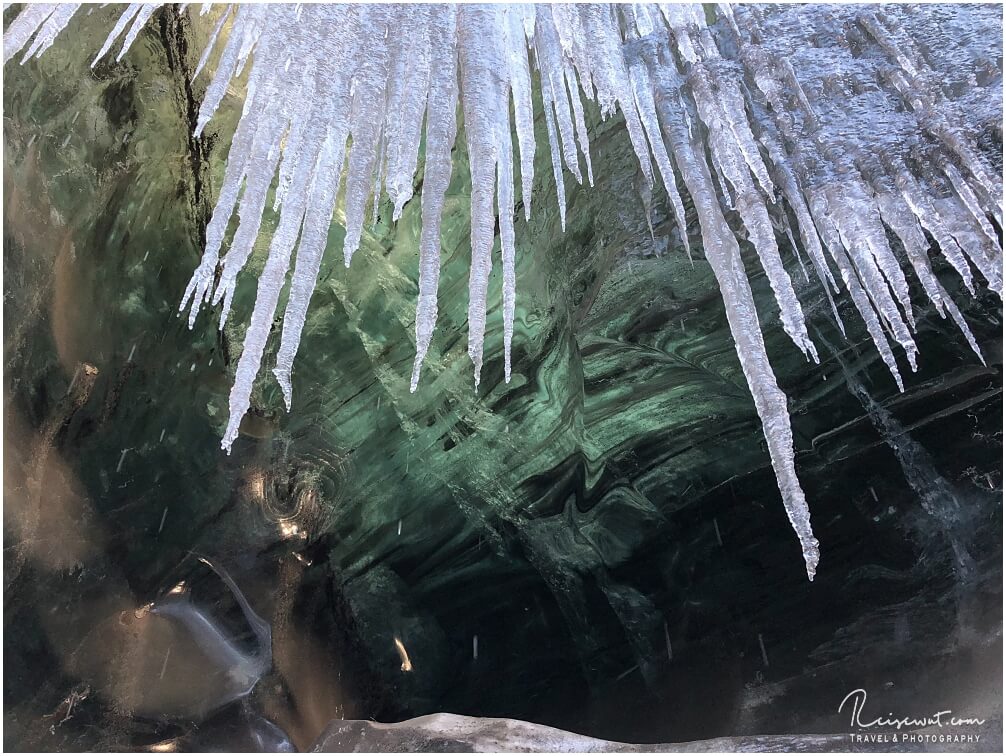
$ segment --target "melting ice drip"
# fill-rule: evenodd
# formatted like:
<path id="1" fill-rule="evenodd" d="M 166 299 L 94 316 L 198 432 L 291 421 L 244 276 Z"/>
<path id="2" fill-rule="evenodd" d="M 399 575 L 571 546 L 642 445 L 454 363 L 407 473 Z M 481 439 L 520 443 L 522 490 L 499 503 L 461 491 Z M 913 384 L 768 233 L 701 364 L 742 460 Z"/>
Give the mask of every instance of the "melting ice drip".
<path id="1" fill-rule="evenodd" d="M 534 151 L 532 73 L 537 70 L 562 223 L 566 221 L 563 164 L 576 180 L 594 183 L 581 95 L 598 103 L 604 118 L 620 110 L 645 181 L 652 188 L 659 173 L 686 249 L 688 245 L 681 183 L 697 211 L 702 247 L 720 287 L 738 355 L 760 417 L 787 513 L 800 541 L 811 580 L 820 556 L 796 471 L 787 405 L 770 365 L 732 222 L 742 224 L 774 292 L 784 330 L 809 359 L 818 360 L 797 294 L 781 259 L 776 232 L 798 240 L 844 332 L 833 297 L 842 281 L 899 388 L 903 386 L 894 348 L 915 368 L 914 317 L 903 259 L 943 318 L 950 315 L 980 359 L 980 350 L 960 312 L 932 271 L 927 233 L 973 294 L 975 271 L 1001 296 L 1002 254 L 995 224 L 1002 228 L 1002 173 L 979 147 L 982 137 L 1002 140 L 1001 17 L 995 6 L 718 6 L 714 12 L 699 5 L 228 5 L 196 70 L 228 31 L 200 111 L 195 134 L 201 133 L 221 102 L 229 83 L 251 61 L 244 109 L 230 147 L 226 173 L 207 232 L 206 251 L 182 299 L 192 326 L 203 303 L 222 304 L 220 326 L 226 322 L 236 282 L 258 237 L 269 187 L 276 183 L 274 206 L 279 213 L 230 397 L 230 418 L 221 446 L 229 451 L 247 408 L 283 286 L 291 278 L 275 374 L 290 407 L 290 376 L 344 172 L 346 209 L 345 264 L 359 246 L 367 205 L 386 192 L 397 219 L 411 195 L 426 121 L 414 391 L 436 322 L 441 220 L 457 131 L 456 107 L 461 102 L 472 179 L 469 351 L 479 381 L 497 207 L 502 251 L 505 378 L 509 381 L 515 298 L 514 163 L 518 162 L 525 218 L 530 212 Z M 4 34 L 5 62 L 26 47 L 22 62 L 46 50 L 78 9 L 76 4 L 35 4 L 23 9 Z M 120 59 L 158 6 L 128 5 L 95 60 L 104 56 L 125 32 Z M 230 247 L 221 255 L 225 230 L 236 211 L 240 222 Z"/>

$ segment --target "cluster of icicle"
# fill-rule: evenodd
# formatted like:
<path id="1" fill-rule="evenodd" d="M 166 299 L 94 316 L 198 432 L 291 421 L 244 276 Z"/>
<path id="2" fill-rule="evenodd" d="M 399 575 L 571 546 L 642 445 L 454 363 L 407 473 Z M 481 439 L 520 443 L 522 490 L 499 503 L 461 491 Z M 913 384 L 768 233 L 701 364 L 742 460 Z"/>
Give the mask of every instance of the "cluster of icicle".
<path id="1" fill-rule="evenodd" d="M 952 317 L 981 359 L 974 336 L 931 268 L 927 233 L 973 294 L 975 270 L 1001 297 L 1001 173 L 976 145 L 982 129 L 1001 139 L 1001 26 L 996 10 L 964 6 L 748 6 L 561 4 L 545 5 L 228 5 L 197 68 L 203 68 L 215 46 L 222 47 L 195 129 L 201 133 L 223 99 L 228 83 L 247 68 L 247 95 L 206 239 L 206 251 L 183 297 L 191 325 L 204 302 L 221 306 L 220 326 L 226 321 L 237 279 L 253 249 L 271 186 L 278 218 L 230 397 L 230 418 L 221 446 L 229 450 L 245 414 L 284 284 L 290 285 L 275 373 L 289 408 L 291 372 L 341 183 L 345 181 L 345 265 L 359 245 L 368 205 L 375 210 L 383 187 L 397 218 L 413 193 L 419 148 L 425 134 L 414 391 L 436 322 L 441 220 L 457 131 L 456 110 L 460 98 L 472 175 L 469 352 L 479 381 L 497 211 L 502 254 L 505 376 L 509 382 L 515 296 L 514 165 L 518 164 L 525 217 L 530 214 L 535 146 L 532 82 L 539 82 L 561 219 L 565 223 L 564 173 L 593 182 L 582 96 L 597 103 L 604 118 L 620 110 L 645 180 L 651 187 L 659 174 L 687 251 L 683 187 L 696 211 L 704 255 L 719 283 L 736 348 L 760 418 L 789 519 L 798 535 L 811 580 L 820 555 L 797 474 L 787 402 L 770 366 L 736 235 L 742 227 L 774 291 L 784 330 L 809 359 L 818 359 L 798 297 L 780 254 L 780 233 L 796 252 L 803 275 L 810 281 L 806 258 L 844 332 L 833 298 L 841 281 L 900 388 L 895 346 L 915 370 L 914 316 L 903 259 L 941 315 Z M 23 60 L 42 53 L 79 8 L 72 4 L 36 4 L 24 8 L 4 34 L 5 61 L 27 46 Z M 128 5 L 95 60 L 104 56 L 124 33 L 119 59 L 158 6 Z M 228 251 L 221 255 L 226 230 L 235 211 L 240 219 Z"/>

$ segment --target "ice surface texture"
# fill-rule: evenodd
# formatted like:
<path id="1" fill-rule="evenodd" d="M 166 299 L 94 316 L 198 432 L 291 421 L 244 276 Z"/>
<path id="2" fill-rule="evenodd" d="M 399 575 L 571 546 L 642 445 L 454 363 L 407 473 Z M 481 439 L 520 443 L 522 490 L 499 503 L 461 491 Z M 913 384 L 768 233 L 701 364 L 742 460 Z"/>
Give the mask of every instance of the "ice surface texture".
<path id="1" fill-rule="evenodd" d="M 972 292 L 981 284 L 1002 295 L 1002 176 L 980 139 L 1002 139 L 1001 16 L 994 6 L 719 6 L 652 4 L 626 5 L 228 5 L 196 70 L 203 69 L 214 46 L 222 48 L 195 127 L 199 135 L 220 105 L 230 81 L 247 67 L 247 95 L 206 239 L 205 253 L 180 302 L 192 326 L 203 304 L 221 305 L 220 326 L 226 322 L 238 276 L 252 255 L 271 186 L 278 215 L 230 397 L 230 417 L 221 445 L 229 451 L 249 404 L 284 286 L 290 281 L 275 373 L 289 408 L 292 368 L 343 182 L 346 266 L 359 245 L 369 205 L 374 213 L 383 188 L 397 217 L 412 196 L 421 146 L 425 149 L 415 363 L 411 383 L 415 391 L 437 317 L 441 219 L 455 148 L 467 147 L 472 187 L 468 349 L 478 384 L 482 365 L 488 288 L 498 227 L 502 261 L 505 379 L 510 381 L 515 292 L 514 208 L 519 197 L 529 217 L 535 144 L 532 86 L 540 87 L 561 219 L 565 208 L 563 165 L 577 182 L 594 181 L 582 97 L 597 103 L 604 118 L 620 110 L 648 192 L 660 177 L 688 253 L 684 195 L 691 199 L 706 260 L 719 283 L 737 352 L 761 421 L 787 513 L 801 544 L 810 578 L 820 559 L 807 505 L 795 470 L 788 404 L 770 365 L 737 235 L 750 242 L 774 294 L 783 330 L 809 359 L 818 360 L 796 289 L 784 264 L 777 238 L 804 253 L 830 302 L 843 283 L 895 381 L 902 386 L 897 352 L 916 369 L 915 320 L 906 271 L 915 277 L 941 316 L 950 315 L 981 360 L 977 341 L 930 266 L 930 247 L 942 254 Z M 34 4 L 21 11 L 4 33 L 5 61 L 41 55 L 73 19 L 77 4 Z M 109 53 L 121 37 L 120 60 L 158 6 L 128 5 L 94 61 Z M 238 227 L 226 252 L 223 238 L 236 212 Z M 459 100 L 466 144 L 456 144 Z"/>

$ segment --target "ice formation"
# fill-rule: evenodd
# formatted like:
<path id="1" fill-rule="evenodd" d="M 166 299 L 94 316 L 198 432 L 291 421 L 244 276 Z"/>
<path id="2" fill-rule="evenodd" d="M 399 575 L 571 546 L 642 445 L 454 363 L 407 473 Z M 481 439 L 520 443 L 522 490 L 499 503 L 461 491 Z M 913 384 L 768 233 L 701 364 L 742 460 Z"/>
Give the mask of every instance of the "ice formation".
<path id="1" fill-rule="evenodd" d="M 275 372 L 289 408 L 291 371 L 341 185 L 345 181 L 345 265 L 358 247 L 368 205 L 385 192 L 398 215 L 412 196 L 420 144 L 425 139 L 415 364 L 411 382 L 414 391 L 436 322 L 441 222 L 461 107 L 472 184 L 469 352 L 479 381 L 497 215 L 502 254 L 505 377 L 509 381 L 515 295 L 515 164 L 526 217 L 530 212 L 535 144 L 531 87 L 539 86 L 563 226 L 565 222 L 564 166 L 577 181 L 594 181 L 582 98 L 596 102 L 603 118 L 620 111 L 647 187 L 661 180 L 687 251 L 684 191 L 694 205 L 703 251 L 720 286 L 736 348 L 761 421 L 787 513 L 798 536 L 811 580 L 819 558 L 805 498 L 796 475 L 787 401 L 771 369 L 737 237 L 739 232 L 753 247 L 777 301 L 782 328 L 808 359 L 818 360 L 802 307 L 776 241 L 781 233 L 808 262 L 842 329 L 834 298 L 844 286 L 895 381 L 902 387 L 897 351 L 915 369 L 914 317 L 907 270 L 942 316 L 950 315 L 981 360 L 977 341 L 931 268 L 930 247 L 939 251 L 972 293 L 980 282 L 1002 296 L 1002 177 L 982 138 L 1002 139 L 1001 12 L 994 6 L 933 5 L 907 6 L 608 4 L 472 5 L 228 5 L 211 35 L 210 47 L 222 48 L 198 117 L 197 136 L 213 116 L 231 80 L 248 66 L 246 99 L 206 238 L 205 253 L 181 301 L 191 326 L 203 304 L 221 305 L 221 328 L 228 315 L 236 281 L 253 251 L 270 186 L 280 213 L 236 372 L 223 448 L 230 449 L 248 405 L 284 284 L 291 280 Z M 75 15 L 77 4 L 37 4 L 24 7 L 4 33 L 5 62 L 27 48 L 21 60 L 42 54 Z M 122 37 L 121 59 L 157 5 L 128 5 L 95 60 L 105 56 Z M 224 255 L 224 232 L 236 212 L 238 228 Z"/>

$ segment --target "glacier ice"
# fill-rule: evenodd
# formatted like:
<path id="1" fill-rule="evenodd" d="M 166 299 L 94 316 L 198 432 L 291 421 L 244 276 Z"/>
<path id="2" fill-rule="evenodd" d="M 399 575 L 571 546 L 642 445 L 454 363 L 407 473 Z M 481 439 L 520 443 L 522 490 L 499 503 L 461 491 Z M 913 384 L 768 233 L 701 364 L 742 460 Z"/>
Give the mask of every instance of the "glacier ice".
<path id="1" fill-rule="evenodd" d="M 690 255 L 685 196 L 694 208 L 703 251 L 721 290 L 737 353 L 759 414 L 782 496 L 812 579 L 820 556 L 796 470 L 787 401 L 771 369 L 737 235 L 747 238 L 772 288 L 783 329 L 808 359 L 818 359 L 798 293 L 783 260 L 776 235 L 784 234 L 807 281 L 812 271 L 843 334 L 837 299 L 842 285 L 899 388 L 903 388 L 897 349 L 913 371 L 918 361 L 910 273 L 941 316 L 950 316 L 980 360 L 982 353 L 966 322 L 933 270 L 929 249 L 938 250 L 973 295 L 981 284 L 1002 296 L 1002 175 L 980 146 L 983 133 L 1002 137 L 1001 15 L 994 6 L 642 4 L 367 4 L 227 5 L 214 26 L 195 73 L 222 47 L 194 129 L 201 135 L 234 79 L 249 65 L 246 97 L 207 234 L 204 254 L 180 302 L 191 328 L 203 304 L 221 305 L 220 326 L 227 320 L 235 285 L 255 246 L 270 188 L 279 213 L 230 397 L 230 416 L 221 446 L 229 451 L 246 413 L 283 288 L 290 285 L 274 373 L 290 407 L 292 367 L 327 242 L 329 225 L 344 181 L 346 265 L 360 243 L 368 204 L 375 218 L 383 190 L 397 219 L 413 195 L 421 145 L 425 153 L 412 391 L 416 390 L 437 318 L 441 221 L 455 148 L 467 149 L 471 174 L 471 253 L 468 347 L 478 385 L 482 365 L 489 280 L 498 224 L 503 273 L 504 371 L 509 383 L 516 293 L 515 164 L 526 218 L 530 218 L 535 145 L 532 89 L 540 92 L 561 222 L 565 228 L 565 168 L 577 182 L 594 183 L 583 98 L 596 103 L 603 119 L 620 112 L 644 180 L 644 197 L 660 177 L 685 251 Z M 4 32 L 4 61 L 41 55 L 70 23 L 79 4 L 26 4 Z M 134 3 L 124 9 L 93 62 L 107 56 L 121 37 L 120 61 L 159 5 Z M 456 145 L 458 104 L 464 119 L 465 145 Z M 236 212 L 237 228 L 224 254 L 226 230 Z"/>

